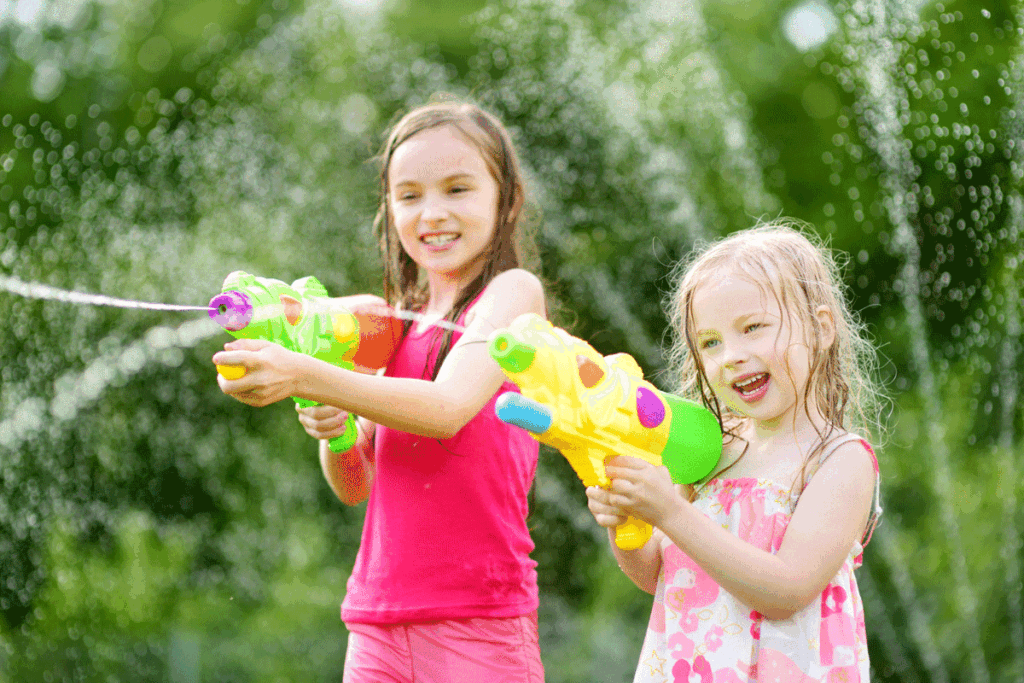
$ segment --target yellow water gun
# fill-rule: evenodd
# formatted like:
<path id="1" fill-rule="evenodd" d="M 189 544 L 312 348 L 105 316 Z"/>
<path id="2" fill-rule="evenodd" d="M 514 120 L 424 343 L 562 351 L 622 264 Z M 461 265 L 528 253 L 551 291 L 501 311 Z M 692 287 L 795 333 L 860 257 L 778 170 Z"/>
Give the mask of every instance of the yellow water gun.
<path id="1" fill-rule="evenodd" d="M 611 485 L 604 468 L 605 458 L 615 455 L 639 457 L 655 465 L 666 465 L 675 483 L 691 484 L 707 476 L 719 461 L 722 448 L 722 433 L 716 415 L 700 404 L 661 391 L 643 379 L 642 371 L 630 355 L 622 353 L 602 357 L 593 347 L 531 312 L 518 317 L 509 327 L 494 332 L 489 339 L 489 353 L 522 393 L 506 392 L 496 402 L 496 413 L 502 421 L 528 430 L 538 440 L 562 451 L 585 486 L 597 485 L 606 488 Z M 651 525 L 632 517 L 616 529 L 616 545 L 627 550 L 641 548 L 652 535 Z"/>
<path id="2" fill-rule="evenodd" d="M 373 369 L 384 367 L 397 347 L 402 335 L 402 322 L 374 296 L 356 296 L 327 302 L 328 292 L 314 276 L 306 276 L 289 285 L 276 279 L 257 277 L 242 271 L 234 271 L 228 275 L 222 286 L 222 293 L 211 299 L 208 309 L 211 318 L 237 339 L 262 339 L 280 344 L 287 349 L 309 355 L 347 369 L 353 369 L 357 366 Z M 333 452 L 342 452 L 352 447 L 356 440 L 355 416 L 349 414 L 344 433 L 331 439 L 328 445 Z M 227 379 L 238 379 L 244 375 L 244 367 L 217 365 L 218 372 Z M 303 407 L 319 405 L 314 401 L 293 397 L 296 403 Z"/>

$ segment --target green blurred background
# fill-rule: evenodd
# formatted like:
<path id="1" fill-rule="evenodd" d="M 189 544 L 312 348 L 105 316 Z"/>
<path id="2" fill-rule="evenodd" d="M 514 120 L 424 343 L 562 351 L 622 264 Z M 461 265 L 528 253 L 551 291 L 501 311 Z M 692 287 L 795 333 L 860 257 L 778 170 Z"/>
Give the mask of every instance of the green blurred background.
<path id="1" fill-rule="evenodd" d="M 125 310 L 19 296 L 17 282 L 165 303 L 205 306 L 229 271 L 240 269 L 288 281 L 313 273 L 335 294 L 380 290 L 380 271 L 370 229 L 375 200 L 373 154 L 394 117 L 439 92 L 470 97 L 495 111 L 512 128 L 529 176 L 544 277 L 560 324 L 606 353 L 629 351 L 658 385 L 671 390 L 660 349 L 669 339 L 661 306 L 672 265 L 696 243 L 782 215 L 808 221 L 845 254 L 849 295 L 880 349 L 883 381 L 892 401 L 880 453 L 884 515 L 861 568 L 874 681 L 1024 681 L 1021 585 L 1021 305 L 1024 46 L 1020 5 L 1010 3 L 778 0 L 495 0 L 201 0 L 0 0 L 0 631 L 0 682 L 340 681 L 346 640 L 337 609 L 358 544 L 363 509 L 340 506 L 321 479 L 314 445 L 297 424 L 290 402 L 255 411 L 220 394 L 209 358 L 228 337 L 203 325 L 203 314 Z M 631 680 L 652 599 L 622 577 L 585 506 L 583 490 L 560 455 L 544 450 L 531 517 L 542 589 L 540 625 L 548 682 Z"/>

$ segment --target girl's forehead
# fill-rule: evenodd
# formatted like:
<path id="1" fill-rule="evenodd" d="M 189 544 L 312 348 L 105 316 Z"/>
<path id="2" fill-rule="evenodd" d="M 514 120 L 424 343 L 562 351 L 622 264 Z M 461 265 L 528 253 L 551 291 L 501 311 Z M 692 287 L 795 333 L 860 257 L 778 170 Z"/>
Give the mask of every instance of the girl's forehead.
<path id="1" fill-rule="evenodd" d="M 399 183 L 409 180 L 421 180 L 440 175 L 444 176 L 460 173 L 474 174 L 487 171 L 486 162 L 478 146 L 451 125 L 444 125 L 419 131 L 405 140 L 394 149 L 389 166 L 390 182 Z"/>
<path id="2" fill-rule="evenodd" d="M 723 319 L 760 312 L 766 312 L 778 315 L 781 311 L 775 285 L 769 278 L 759 278 L 730 269 L 720 269 L 710 273 L 694 287 L 692 298 L 692 307 L 694 316 L 697 321 Z"/>

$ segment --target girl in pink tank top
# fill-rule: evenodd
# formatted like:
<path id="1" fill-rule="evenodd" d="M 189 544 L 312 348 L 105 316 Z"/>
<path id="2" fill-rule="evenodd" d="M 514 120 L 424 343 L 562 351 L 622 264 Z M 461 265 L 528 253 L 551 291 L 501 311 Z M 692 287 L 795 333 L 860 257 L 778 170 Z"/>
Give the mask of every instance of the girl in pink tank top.
<path id="1" fill-rule="evenodd" d="M 362 540 L 342 606 L 342 617 L 349 630 L 345 683 L 369 681 L 531 683 L 543 681 L 536 618 L 538 592 L 532 541 L 526 526 L 527 498 L 536 470 L 538 445 L 526 432 L 504 425 L 493 413 L 497 394 L 514 389 L 489 355 L 484 339 L 528 311 L 545 316 L 544 292 L 539 279 L 521 267 L 526 242 L 518 221 L 524 204 L 524 187 L 515 151 L 505 126 L 475 105 L 448 101 L 414 108 L 392 128 L 381 153 L 381 199 L 375 223 L 384 260 L 384 303 L 418 314 L 405 324 L 402 338 L 382 373 L 348 371 L 260 340 L 237 340 L 213 357 L 216 364 L 244 366 L 244 378 L 219 381 L 223 392 L 258 407 L 294 395 L 324 404 L 296 410 L 307 433 L 320 440 L 320 459 L 325 478 L 340 499 L 349 506 L 368 500 Z M 357 443 L 349 450 L 335 455 L 326 444 L 343 432 L 348 413 L 359 414 Z"/>

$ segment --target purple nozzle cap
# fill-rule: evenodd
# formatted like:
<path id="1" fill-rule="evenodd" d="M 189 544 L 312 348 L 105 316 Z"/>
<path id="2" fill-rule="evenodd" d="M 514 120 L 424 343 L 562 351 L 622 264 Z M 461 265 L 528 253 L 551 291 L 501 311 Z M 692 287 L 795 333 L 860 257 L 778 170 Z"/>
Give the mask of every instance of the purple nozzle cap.
<path id="1" fill-rule="evenodd" d="M 244 329 L 251 321 L 253 309 L 248 296 L 240 291 L 230 290 L 216 296 L 210 301 L 208 311 L 211 319 L 228 331 L 238 331 Z"/>

